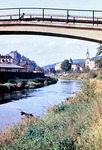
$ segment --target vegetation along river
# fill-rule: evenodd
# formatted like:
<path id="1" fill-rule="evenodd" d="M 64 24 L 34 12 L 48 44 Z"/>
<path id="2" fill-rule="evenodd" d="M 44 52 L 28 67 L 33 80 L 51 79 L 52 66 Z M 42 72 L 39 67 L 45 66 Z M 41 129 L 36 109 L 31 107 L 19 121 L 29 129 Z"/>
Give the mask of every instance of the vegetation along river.
<path id="1" fill-rule="evenodd" d="M 75 92 L 77 92 L 80 88 L 80 84 L 78 81 L 74 80 L 59 80 L 57 83 L 52 85 L 43 87 L 38 89 L 30 90 L 32 89 L 28 90 L 18 91 L 10 93 L 11 94 L 0 95 L 0 129 L 6 128 L 4 127 L 9 124 L 12 125 L 20 121 L 21 120 L 21 116 L 20 112 L 22 111 L 36 115 L 42 117 L 45 113 L 46 112 L 48 107 L 58 104 L 63 101 L 65 101 L 66 98 L 70 97 L 75 96 Z"/>

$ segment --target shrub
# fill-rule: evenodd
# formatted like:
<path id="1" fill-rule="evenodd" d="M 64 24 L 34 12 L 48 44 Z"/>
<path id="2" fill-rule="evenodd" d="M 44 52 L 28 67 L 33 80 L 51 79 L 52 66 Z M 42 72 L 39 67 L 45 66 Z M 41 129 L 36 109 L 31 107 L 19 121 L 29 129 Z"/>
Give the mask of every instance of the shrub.
<path id="1" fill-rule="evenodd" d="M 88 74 L 88 77 L 91 78 L 96 78 L 98 74 L 97 75 L 96 71 L 90 70 Z"/>
<path id="2" fill-rule="evenodd" d="M 80 101 L 84 101 L 89 102 L 93 99 L 95 98 L 96 94 L 95 93 L 96 87 L 96 83 L 94 82 L 95 83 L 91 83 L 91 82 L 88 78 L 86 81 L 85 79 L 81 87 L 81 91 L 76 95 L 76 99 Z"/>
<path id="3" fill-rule="evenodd" d="M 97 75 L 97 79 L 102 80 L 102 73 L 100 73 Z"/>
<path id="4" fill-rule="evenodd" d="M 8 83 L 16 83 L 16 80 L 14 79 L 10 79 L 9 78 Z"/>

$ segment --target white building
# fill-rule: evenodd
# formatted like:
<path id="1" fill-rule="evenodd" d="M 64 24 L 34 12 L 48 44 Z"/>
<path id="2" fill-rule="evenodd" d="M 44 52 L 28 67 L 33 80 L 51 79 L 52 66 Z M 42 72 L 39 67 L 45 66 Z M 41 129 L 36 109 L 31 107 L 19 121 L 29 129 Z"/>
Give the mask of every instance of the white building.
<path id="1" fill-rule="evenodd" d="M 55 65 L 55 71 L 61 71 L 62 70 L 61 67 L 61 63 L 63 62 L 61 62 Z"/>
<path id="2" fill-rule="evenodd" d="M 95 68 L 95 61 L 91 60 L 90 58 L 90 54 L 87 48 L 85 63 L 85 68 L 87 68 L 91 70 L 94 70 Z"/>

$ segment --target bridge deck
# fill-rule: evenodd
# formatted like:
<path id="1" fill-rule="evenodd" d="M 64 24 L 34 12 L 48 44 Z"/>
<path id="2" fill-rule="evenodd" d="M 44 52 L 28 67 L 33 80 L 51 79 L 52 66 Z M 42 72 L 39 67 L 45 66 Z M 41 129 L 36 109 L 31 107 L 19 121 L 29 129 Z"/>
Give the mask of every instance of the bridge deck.
<path id="1" fill-rule="evenodd" d="M 19 20 L 30 21 L 34 20 L 41 21 L 60 22 L 65 22 L 69 23 L 70 22 L 75 24 L 76 23 L 82 23 L 97 24 L 102 24 L 102 11 L 96 10 L 84 10 L 68 9 L 63 9 L 47 8 L 2 8 L 4 9 L 0 9 L 0 21 L 4 21 Z"/>
<path id="2" fill-rule="evenodd" d="M 92 17 L 88 16 L 84 16 L 72 15 L 68 15 L 68 18 L 66 15 L 52 14 L 45 14 L 43 18 L 41 14 L 28 14 L 28 13 L 23 16 L 23 12 L 21 15 L 21 17 L 20 19 L 18 14 L 14 14 L 0 15 L 0 21 L 4 21 L 2 20 L 6 21 L 15 20 L 33 21 L 31 20 L 43 21 L 58 22 L 65 22 L 69 23 L 67 22 L 76 23 L 86 23 L 95 24 L 99 25 L 97 24 L 102 24 L 102 17 L 94 17 L 94 20 Z"/>

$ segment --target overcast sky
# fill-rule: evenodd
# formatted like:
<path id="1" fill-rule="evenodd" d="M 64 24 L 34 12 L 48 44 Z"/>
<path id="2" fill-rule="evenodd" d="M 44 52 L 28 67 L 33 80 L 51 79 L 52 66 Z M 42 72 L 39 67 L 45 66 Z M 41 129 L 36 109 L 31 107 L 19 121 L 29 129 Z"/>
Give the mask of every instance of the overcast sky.
<path id="1" fill-rule="evenodd" d="M 67 38 L 49 37 L 33 35 L 0 35 L 0 53 L 2 54 L 6 54 L 10 52 L 10 51 L 14 51 L 16 50 L 23 55 L 24 55 L 32 60 L 34 60 L 38 65 L 42 66 L 53 63 L 62 61 L 65 59 L 85 58 L 85 55 L 88 47 L 91 57 L 95 56 L 95 55 L 97 51 L 98 43 L 89 42 L 85 41 L 71 39 Z M 43 8 L 47 7 L 52 8 L 58 8 L 77 9 L 89 9 L 93 10 L 93 9 L 97 10 L 101 10 L 102 8 L 102 1 L 100 0 L 53 0 L 18 0 L 16 1 L 12 0 L 6 1 L 8 0 L 4 0 L 0 1 L 0 8 L 17 7 L 39 7 Z"/>

